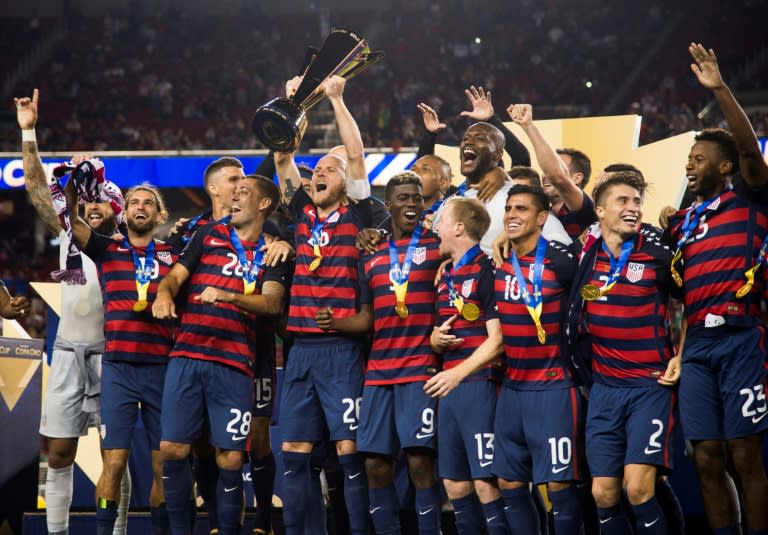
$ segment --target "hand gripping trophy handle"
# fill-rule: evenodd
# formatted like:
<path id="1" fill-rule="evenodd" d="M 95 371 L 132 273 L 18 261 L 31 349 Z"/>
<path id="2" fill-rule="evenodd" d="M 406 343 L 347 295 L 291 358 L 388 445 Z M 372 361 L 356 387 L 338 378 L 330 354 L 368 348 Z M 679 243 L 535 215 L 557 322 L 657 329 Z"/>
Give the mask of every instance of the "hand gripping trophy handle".
<path id="1" fill-rule="evenodd" d="M 333 28 L 320 50 L 310 49 L 305 59 L 305 67 L 302 80 L 294 94 L 288 98 L 280 97 L 272 100 L 257 109 L 252 122 L 253 131 L 262 142 L 272 150 L 279 152 L 292 152 L 296 150 L 307 128 L 306 112 L 324 97 L 322 85 L 330 76 L 337 75 L 349 79 L 358 74 L 371 65 L 381 60 L 383 56 L 383 52 L 373 52 L 364 39 L 355 33 L 343 28 Z"/>

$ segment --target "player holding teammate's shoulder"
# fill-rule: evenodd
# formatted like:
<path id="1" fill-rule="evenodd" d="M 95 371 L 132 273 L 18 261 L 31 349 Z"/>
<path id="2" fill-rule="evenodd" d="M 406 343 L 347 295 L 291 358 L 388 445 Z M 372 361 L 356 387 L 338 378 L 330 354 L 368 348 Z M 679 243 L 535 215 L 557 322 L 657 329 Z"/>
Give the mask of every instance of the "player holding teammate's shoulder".
<path id="1" fill-rule="evenodd" d="M 140 411 L 152 452 L 153 481 L 150 498 L 153 521 L 161 525 L 166 523 L 159 447 L 160 437 L 160 414 L 166 368 L 177 325 L 175 320 L 155 321 L 149 308 L 155 298 L 158 280 L 169 272 L 177 257 L 169 245 L 154 239 L 155 230 L 168 218 L 164 201 L 158 189 L 147 183 L 130 188 L 125 194 L 127 235 L 119 240 L 93 232 L 85 222 L 78 218 L 73 221 L 73 236 L 76 243 L 97 264 L 102 285 L 106 345 L 102 369 L 102 404 L 101 409 L 104 467 L 97 485 L 97 531 L 99 535 L 111 535 L 115 521 L 120 494 L 120 481 L 127 466 L 133 431 Z M 65 189 L 68 211 L 76 214 L 77 200 L 72 178 Z M 87 174 L 92 163 L 84 161 L 72 173 Z"/>
<path id="2" fill-rule="evenodd" d="M 391 215 L 392 234 L 389 240 L 385 240 L 374 254 L 363 258 L 361 277 L 372 294 L 373 314 L 373 344 L 369 355 L 361 406 L 358 449 L 366 454 L 366 469 L 369 485 L 369 508 L 374 525 L 379 533 L 399 532 L 398 500 L 394 484 L 394 464 L 401 449 L 405 450 L 411 480 L 414 484 L 420 533 L 439 533 L 441 507 L 439 490 L 434 473 L 436 423 L 435 416 L 437 401 L 423 391 L 424 382 L 437 372 L 437 357 L 429 344 L 433 326 L 435 302 L 434 279 L 442 259 L 437 236 L 422 226 L 424 203 L 420 176 L 408 171 L 391 177 L 385 191 L 386 205 Z"/>
<path id="3" fill-rule="evenodd" d="M 219 471 L 217 504 L 220 533 L 235 533 L 239 526 L 242 480 L 243 451 L 247 451 L 252 416 L 254 348 L 258 343 L 255 317 L 278 315 L 281 311 L 289 269 L 285 263 L 273 268 L 264 262 L 264 223 L 279 201 L 279 190 L 271 180 L 257 175 L 243 177 L 234 190 L 232 201 L 232 216 L 228 225 L 212 223 L 199 229 L 185 249 L 178 263 L 161 282 L 152 312 L 157 319 L 176 317 L 174 298 L 186 283 L 186 302 L 180 331 L 171 355 L 163 399 L 162 430 L 163 467 L 169 516 L 173 533 L 188 533 L 190 528 L 188 510 L 192 482 L 188 457 L 191 445 L 200 433 L 205 414 L 210 423 L 211 443 L 216 449 L 216 460 Z"/>
<path id="4" fill-rule="evenodd" d="M 542 231 L 550 212 L 550 202 L 543 188 L 517 184 L 509 192 L 504 215 L 505 232 L 511 247 L 509 256 L 497 270 L 495 278 L 496 301 L 501 322 L 506 360 L 506 376 L 498 399 L 494 430 L 496 438 L 492 472 L 498 476 L 508 522 L 524 533 L 539 532 L 539 519 L 529 492 L 529 483 L 546 483 L 553 509 L 556 533 L 579 533 L 583 524 L 575 482 L 581 479 L 579 444 L 582 440 L 582 404 L 563 350 L 562 326 L 567 312 L 568 296 L 577 262 L 569 246 L 543 238 Z"/>

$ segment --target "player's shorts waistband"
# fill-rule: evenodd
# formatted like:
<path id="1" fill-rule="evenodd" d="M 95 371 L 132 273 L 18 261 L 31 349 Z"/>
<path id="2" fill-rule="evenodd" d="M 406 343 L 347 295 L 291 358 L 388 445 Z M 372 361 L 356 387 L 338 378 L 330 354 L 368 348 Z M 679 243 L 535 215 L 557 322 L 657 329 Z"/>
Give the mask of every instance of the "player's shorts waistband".
<path id="1" fill-rule="evenodd" d="M 358 339 L 352 337 L 330 334 L 316 334 L 309 333 L 297 335 L 294 342 L 296 345 L 309 346 L 322 346 L 350 344 L 359 345 L 360 343 Z"/>

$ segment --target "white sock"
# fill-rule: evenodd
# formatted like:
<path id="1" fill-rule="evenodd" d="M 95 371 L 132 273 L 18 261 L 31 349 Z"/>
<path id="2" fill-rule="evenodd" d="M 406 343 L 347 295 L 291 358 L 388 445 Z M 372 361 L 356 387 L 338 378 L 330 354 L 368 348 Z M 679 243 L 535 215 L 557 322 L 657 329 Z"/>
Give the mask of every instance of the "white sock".
<path id="1" fill-rule="evenodd" d="M 126 535 L 127 531 L 128 512 L 129 508 L 132 484 L 129 468 L 126 469 L 120 485 L 120 500 L 118 508 L 118 516 L 115 523 L 113 531 L 113 535 Z"/>
<path id="2" fill-rule="evenodd" d="M 71 505 L 73 492 L 73 465 L 59 469 L 48 467 L 45 486 L 46 512 L 46 519 L 48 532 L 54 534 L 63 534 L 68 533 L 69 517 L 69 509 Z"/>

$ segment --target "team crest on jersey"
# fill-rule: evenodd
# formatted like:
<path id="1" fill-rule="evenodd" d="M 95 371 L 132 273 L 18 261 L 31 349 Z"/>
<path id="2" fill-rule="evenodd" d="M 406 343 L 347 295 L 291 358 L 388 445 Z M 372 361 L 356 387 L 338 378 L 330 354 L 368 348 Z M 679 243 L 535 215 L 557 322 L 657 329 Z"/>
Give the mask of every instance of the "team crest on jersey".
<path id="1" fill-rule="evenodd" d="M 168 251 L 158 251 L 157 254 L 158 260 L 167 265 L 171 265 L 173 261 L 172 254 Z"/>
<path id="2" fill-rule="evenodd" d="M 425 261 L 426 257 L 426 247 L 420 247 L 416 249 L 415 248 L 412 259 L 412 262 L 417 265 L 421 265 Z"/>
<path id="3" fill-rule="evenodd" d="M 629 262 L 627 269 L 626 277 L 630 282 L 635 283 L 639 281 L 642 277 L 644 270 L 644 264 L 639 263 Z"/>
<path id="4" fill-rule="evenodd" d="M 474 279 L 469 279 L 465 281 L 464 281 L 462 285 L 461 292 L 462 296 L 466 298 L 467 298 L 471 295 L 474 283 Z"/>

